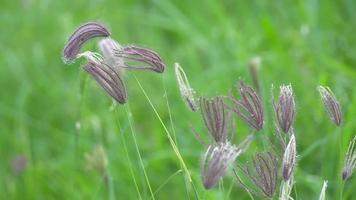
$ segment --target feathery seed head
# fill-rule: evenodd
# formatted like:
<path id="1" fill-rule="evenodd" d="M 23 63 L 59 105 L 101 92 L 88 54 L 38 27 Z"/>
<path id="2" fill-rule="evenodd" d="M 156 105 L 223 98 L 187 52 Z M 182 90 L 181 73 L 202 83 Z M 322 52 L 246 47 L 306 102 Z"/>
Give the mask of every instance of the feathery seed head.
<path id="1" fill-rule="evenodd" d="M 84 66 L 84 70 L 88 72 L 105 91 L 120 104 L 124 104 L 125 103 L 127 99 L 127 95 L 126 91 L 125 86 L 119 75 L 117 74 L 113 68 L 107 65 L 102 62 L 98 63 L 92 60 L 89 60 L 87 64 Z"/>
<path id="2" fill-rule="evenodd" d="M 296 163 L 297 152 L 296 151 L 296 142 L 294 134 L 292 134 L 290 138 L 290 140 L 285 150 L 283 158 L 282 168 L 282 172 L 284 180 L 287 181 L 292 176 Z"/>
<path id="3" fill-rule="evenodd" d="M 244 167 L 240 167 L 242 170 L 248 177 L 259 189 L 261 193 L 265 196 L 269 198 L 272 198 L 275 194 L 276 189 L 277 185 L 278 171 L 277 160 L 275 156 L 271 152 L 267 152 L 265 153 L 259 153 L 255 155 L 253 159 L 253 163 L 254 169 L 250 169 L 250 168 L 246 166 Z"/>
<path id="4" fill-rule="evenodd" d="M 130 46 L 126 46 L 118 49 L 115 51 L 115 56 L 124 60 L 124 65 L 121 67 L 131 69 L 136 69 L 151 70 L 158 73 L 163 73 L 166 66 L 161 58 L 157 53 L 152 50 L 145 48 L 144 48 L 131 45 Z"/>
<path id="5" fill-rule="evenodd" d="M 225 143 L 221 143 L 210 145 L 207 150 L 203 157 L 201 166 L 202 180 L 205 188 L 210 189 L 225 175 L 226 171 L 230 164 L 234 162 L 237 157 L 241 152 L 238 148 L 228 142 L 223 142 Z"/>
<path id="6" fill-rule="evenodd" d="M 191 87 L 184 71 L 182 67 L 177 63 L 175 63 L 175 72 L 179 87 L 180 92 L 183 99 L 187 105 L 190 109 L 190 110 L 194 112 L 198 110 L 198 107 L 195 101 L 194 95 L 195 91 Z"/>
<path id="7" fill-rule="evenodd" d="M 348 147 L 348 149 L 345 158 L 344 165 L 342 173 L 342 176 L 343 180 L 346 180 L 350 178 L 351 177 L 356 166 L 356 149 L 355 145 L 356 141 L 356 134 L 353 139 L 351 141 Z"/>
<path id="8" fill-rule="evenodd" d="M 211 136 L 216 143 L 222 142 L 226 142 L 228 138 L 228 134 L 231 128 L 233 122 L 231 116 L 231 115 L 225 108 L 223 100 L 221 97 L 216 97 L 212 99 L 209 99 L 205 97 L 201 97 L 200 100 L 200 104 L 201 112 L 205 125 L 207 128 Z"/>
<path id="9" fill-rule="evenodd" d="M 67 42 L 63 51 L 63 59 L 65 63 L 69 63 L 76 59 L 80 51 L 82 46 L 89 40 L 96 37 L 106 37 L 110 35 L 110 33 L 108 29 L 103 25 L 99 23 L 95 22 L 89 22 L 82 25 L 75 30 L 69 38 Z"/>
<path id="10" fill-rule="evenodd" d="M 329 87 L 318 86 L 318 89 L 321 96 L 321 98 L 331 120 L 338 126 L 340 126 L 342 122 L 342 114 L 341 107 L 338 101 L 333 93 Z"/>
<path id="11" fill-rule="evenodd" d="M 261 130 L 263 127 L 263 112 L 262 103 L 260 98 L 256 92 L 249 86 L 245 85 L 243 81 L 240 81 L 240 85 L 239 89 L 241 98 L 240 100 L 237 100 L 232 97 L 230 97 L 234 105 L 231 109 L 233 111 L 252 127 L 256 129 L 257 130 Z"/>
<path id="12" fill-rule="evenodd" d="M 106 64 L 110 66 L 115 69 L 115 71 L 119 74 L 121 74 L 123 69 L 121 66 L 124 66 L 124 62 L 122 58 L 115 56 L 115 51 L 116 51 L 122 48 L 122 47 L 118 42 L 113 39 L 109 37 L 106 38 L 103 39 L 102 38 L 98 44 L 100 50 L 102 54 Z"/>
<path id="13" fill-rule="evenodd" d="M 291 85 L 282 85 L 280 88 L 280 93 L 278 102 L 274 107 L 278 124 L 281 129 L 284 133 L 288 133 L 288 132 L 291 127 L 294 120 L 295 110 L 295 104 L 294 100 L 293 91 Z"/>

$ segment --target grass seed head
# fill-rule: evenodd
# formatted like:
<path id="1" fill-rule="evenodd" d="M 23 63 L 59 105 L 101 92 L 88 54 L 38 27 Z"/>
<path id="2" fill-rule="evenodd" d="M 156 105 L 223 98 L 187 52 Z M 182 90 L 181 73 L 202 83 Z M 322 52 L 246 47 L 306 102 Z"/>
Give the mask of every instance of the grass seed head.
<path id="1" fill-rule="evenodd" d="M 356 136 L 354 136 L 354 137 L 350 143 L 348 147 L 348 149 L 345 158 L 344 165 L 342 173 L 342 176 L 343 180 L 346 180 L 350 178 L 351 177 L 356 166 L 356 149 L 355 145 L 356 141 Z"/>
<path id="2" fill-rule="evenodd" d="M 338 126 L 340 126 L 342 122 L 342 114 L 341 107 L 338 101 L 333 93 L 329 87 L 319 86 L 318 89 L 321 96 L 321 98 L 331 120 Z"/>
<path id="3" fill-rule="evenodd" d="M 284 133 L 288 133 L 293 123 L 295 114 L 295 103 L 294 99 L 293 92 L 291 85 L 282 85 L 280 88 L 280 93 L 278 102 L 274 107 L 277 120 L 278 124 L 280 128 Z"/>
<path id="4" fill-rule="evenodd" d="M 237 100 L 232 97 L 230 98 L 232 101 L 234 105 L 231 109 L 239 116 L 248 124 L 252 127 L 256 129 L 257 131 L 262 129 L 264 124 L 263 111 L 261 99 L 252 87 L 245 85 L 243 81 L 240 81 L 239 91 L 240 93 L 241 99 Z"/>
<path id="5" fill-rule="evenodd" d="M 283 158 L 282 169 L 282 174 L 285 181 L 289 180 L 293 173 L 296 163 L 297 154 L 296 149 L 296 142 L 294 134 L 292 134 L 290 138 L 290 140 L 285 150 Z"/>
<path id="6" fill-rule="evenodd" d="M 225 143 L 221 143 L 210 145 L 207 150 L 203 157 L 201 165 L 202 180 L 204 185 L 205 189 L 210 189 L 224 176 L 229 165 L 234 162 L 237 157 L 240 153 L 239 149 L 228 142 L 223 142 Z"/>
<path id="7" fill-rule="evenodd" d="M 202 117 L 207 128 L 211 136 L 216 143 L 222 142 L 226 142 L 228 138 L 228 134 L 232 126 L 233 120 L 232 122 L 231 114 L 225 108 L 223 100 L 221 97 L 216 97 L 212 99 L 209 99 L 205 97 L 201 97 L 200 100 L 200 106 Z"/>
<path id="8" fill-rule="evenodd" d="M 124 104 L 127 100 L 127 94 L 125 86 L 119 75 L 120 74 L 117 74 L 113 68 L 107 65 L 102 62 L 98 63 L 92 60 L 89 60 L 87 64 L 84 66 L 84 70 L 88 72 L 105 91 L 120 104 Z"/>
<path id="9" fill-rule="evenodd" d="M 107 28 L 102 24 L 95 22 L 89 22 L 82 25 L 75 30 L 69 38 L 64 48 L 63 53 L 63 59 L 65 63 L 69 63 L 76 59 L 83 45 L 89 40 L 96 37 L 107 37 L 111 34 Z"/>
<path id="10" fill-rule="evenodd" d="M 194 96 L 195 92 L 191 87 L 184 71 L 182 67 L 177 63 L 175 63 L 175 73 L 179 88 L 181 95 L 186 104 L 190 110 L 194 112 L 198 110 L 198 105 L 196 104 Z"/>
<path id="11" fill-rule="evenodd" d="M 165 69 L 166 65 L 165 64 L 161 58 L 157 53 L 150 49 L 139 47 L 133 45 L 129 45 L 129 46 L 122 47 L 115 51 L 115 56 L 119 58 L 123 59 L 124 63 L 123 68 L 132 69 L 150 70 L 159 73 L 163 73 Z"/>

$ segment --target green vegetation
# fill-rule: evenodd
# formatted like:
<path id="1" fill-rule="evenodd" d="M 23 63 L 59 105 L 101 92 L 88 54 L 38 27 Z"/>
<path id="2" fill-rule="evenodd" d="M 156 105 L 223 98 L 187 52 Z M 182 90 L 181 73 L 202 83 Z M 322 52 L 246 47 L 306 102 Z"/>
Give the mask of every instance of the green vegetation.
<path id="1" fill-rule="evenodd" d="M 0 9 L 0 156 L 0 199 L 151 199 L 153 193 L 155 199 L 226 199 L 250 199 L 249 195 L 237 183 L 231 170 L 219 185 L 211 190 L 205 190 L 201 182 L 200 171 L 200 158 L 206 148 L 197 141 L 191 130 L 191 126 L 206 139 L 208 134 L 199 114 L 190 112 L 181 98 L 174 73 L 174 62 L 179 62 L 184 69 L 192 86 L 199 95 L 214 96 L 228 93 L 241 78 L 251 85 L 252 80 L 248 66 L 250 59 L 255 56 L 261 56 L 262 63 L 259 73 L 262 97 L 265 109 L 265 126 L 247 152 L 236 159 L 238 163 L 245 163 L 255 153 L 269 148 L 269 143 L 264 141 L 265 136 L 274 137 L 273 113 L 271 103 L 271 84 L 275 86 L 275 97 L 280 84 L 292 84 L 295 95 L 297 112 L 294 127 L 299 158 L 295 174 L 296 185 L 291 195 L 297 199 L 317 199 L 325 179 L 329 181 L 326 191 L 327 199 L 352 199 L 356 194 L 356 177 L 352 177 L 344 184 L 341 180 L 341 172 L 348 143 L 356 133 L 356 4 L 353 0 L 331 1 L 280 1 L 273 3 L 269 1 L 190 1 L 186 0 L 166 1 L 161 0 L 131 1 L 78 0 L 74 1 L 21 0 L 17 1 L 2 1 Z M 78 25 L 93 20 L 103 22 L 111 28 L 113 38 L 124 44 L 134 44 L 155 49 L 168 65 L 163 75 L 142 71 L 127 71 L 124 76 L 128 92 L 128 103 L 124 105 L 114 105 L 112 99 L 82 70 L 83 60 L 68 66 L 62 62 L 62 51 L 67 38 Z M 337 128 L 330 120 L 324 108 L 317 89 L 317 85 L 328 85 L 342 104 L 344 123 Z M 102 154 L 103 148 L 107 155 L 107 167 L 109 174 L 102 175 L 88 166 L 88 157 Z M 237 126 L 234 141 L 239 144 L 252 130 L 236 117 Z M 193 180 L 194 188 L 189 182 L 182 164 L 171 146 L 174 139 Z M 18 155 L 27 161 L 25 169 L 16 174 L 11 164 Z M 96 42 L 90 42 L 84 49 L 97 50 Z M 169 141 L 167 131 L 173 139 Z"/>

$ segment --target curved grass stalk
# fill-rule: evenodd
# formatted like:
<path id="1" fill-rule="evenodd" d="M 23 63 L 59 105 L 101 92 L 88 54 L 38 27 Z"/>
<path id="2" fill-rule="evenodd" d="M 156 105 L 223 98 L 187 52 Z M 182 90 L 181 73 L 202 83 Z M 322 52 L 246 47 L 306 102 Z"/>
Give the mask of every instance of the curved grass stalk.
<path id="1" fill-rule="evenodd" d="M 167 178 L 154 192 L 154 195 L 158 193 L 166 184 L 168 184 L 169 181 L 174 178 L 174 177 L 184 171 L 181 169 L 180 169 L 174 173 Z"/>
<path id="2" fill-rule="evenodd" d="M 138 80 L 136 76 L 134 76 L 134 77 L 138 84 L 142 92 L 153 110 L 160 123 L 164 129 L 164 130 L 172 148 L 178 159 L 185 173 L 188 180 L 192 186 L 195 193 L 196 198 L 199 199 L 196 189 L 192 180 L 191 175 L 180 153 L 178 148 L 171 135 L 167 128 L 163 122 L 163 121 L 159 114 L 143 87 L 139 80 Z"/>
<path id="3" fill-rule="evenodd" d="M 177 141 L 175 128 L 174 126 L 172 114 L 169 101 L 167 92 L 164 80 L 163 81 L 163 76 L 161 76 L 162 83 L 164 90 L 164 96 L 166 100 L 166 103 L 169 116 L 171 125 L 172 133 L 173 131 L 174 142 L 178 145 Z M 188 199 L 190 200 L 189 194 L 189 190 L 185 180 L 185 177 L 183 177 L 184 181 L 185 188 L 187 195 Z M 181 164 L 180 165 L 182 171 L 183 169 L 183 168 Z"/>
<path id="4" fill-rule="evenodd" d="M 126 141 L 124 137 L 122 128 L 121 124 L 118 119 L 117 116 L 117 109 L 114 109 L 115 113 L 116 122 L 119 129 L 121 133 L 120 135 L 122 140 L 125 153 L 129 166 L 129 168 L 130 174 L 133 180 L 137 194 L 139 199 L 142 200 L 142 199 L 138 185 L 132 168 L 132 162 L 129 156 L 129 154 L 127 148 Z"/>
<path id="5" fill-rule="evenodd" d="M 135 130 L 134 130 L 131 116 L 132 116 L 131 110 L 130 109 L 129 104 L 128 102 L 125 106 L 125 109 L 129 123 L 132 137 L 135 145 L 136 152 L 138 156 L 141 167 L 143 171 L 145 180 L 149 189 L 151 196 L 152 199 L 155 200 L 153 191 L 150 184 L 146 171 L 144 165 L 139 148 L 137 143 Z"/>

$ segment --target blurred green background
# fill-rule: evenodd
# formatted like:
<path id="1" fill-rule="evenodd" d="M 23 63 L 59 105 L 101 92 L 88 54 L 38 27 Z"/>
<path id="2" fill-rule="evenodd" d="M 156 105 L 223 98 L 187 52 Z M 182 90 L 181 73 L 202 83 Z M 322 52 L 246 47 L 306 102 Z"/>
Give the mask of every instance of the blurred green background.
<path id="1" fill-rule="evenodd" d="M 261 90 L 266 112 L 265 129 L 259 134 L 273 138 L 274 129 L 271 106 L 271 84 L 276 87 L 274 95 L 278 94 L 278 85 L 291 83 L 295 93 L 297 105 L 295 128 L 299 158 L 293 195 L 297 199 L 317 199 L 324 180 L 329 180 L 327 199 L 339 199 L 341 190 L 340 173 L 348 143 L 356 132 L 356 36 L 356 2 L 352 0 L 269 1 L 216 1 L 212 0 L 202 1 L 179 0 L 175 1 L 151 0 L 144 1 L 64 0 L 59 1 L 41 0 L 2 0 L 0 12 L 0 199 L 139 199 L 150 199 L 151 195 L 142 167 L 144 166 L 150 186 L 157 199 L 195 199 L 193 188 L 184 177 L 178 160 L 170 145 L 163 128 L 137 83 L 135 76 L 139 80 L 177 144 L 184 160 L 192 175 L 197 194 L 200 199 L 249 199 L 245 191 L 239 187 L 230 171 L 214 190 L 205 191 L 201 183 L 199 163 L 201 155 L 205 149 L 193 136 L 190 125 L 206 138 L 207 132 L 198 113 L 190 113 L 181 99 L 174 75 L 173 64 L 178 61 L 185 70 L 192 85 L 199 95 L 213 96 L 227 93 L 240 78 L 252 85 L 248 64 L 252 57 L 260 56 L 262 60 L 260 71 Z M 128 71 L 124 76 L 129 96 L 129 104 L 114 106 L 111 100 L 81 68 L 85 61 L 79 61 L 69 66 L 62 63 L 62 49 L 71 32 L 82 23 L 93 20 L 103 22 L 111 28 L 113 38 L 124 44 L 134 44 L 155 49 L 168 65 L 164 74 L 157 74 L 145 71 Z M 320 84 L 330 86 L 342 104 L 345 119 L 342 127 L 337 128 L 330 122 L 315 87 Z M 85 155 L 91 152 L 100 143 L 107 153 L 111 182 L 109 186 L 95 170 L 90 170 Z M 250 159 L 254 153 L 269 148 L 261 141 L 264 137 L 258 137 L 248 152 L 235 161 L 240 163 Z M 240 142 L 251 130 L 238 119 L 234 138 L 236 143 Z M 345 184 L 343 197 L 350 200 L 355 194 L 356 181 L 354 176 Z M 96 40 L 85 46 L 86 50 L 97 50 Z M 135 145 L 135 140 L 142 159 L 141 163 Z"/>

